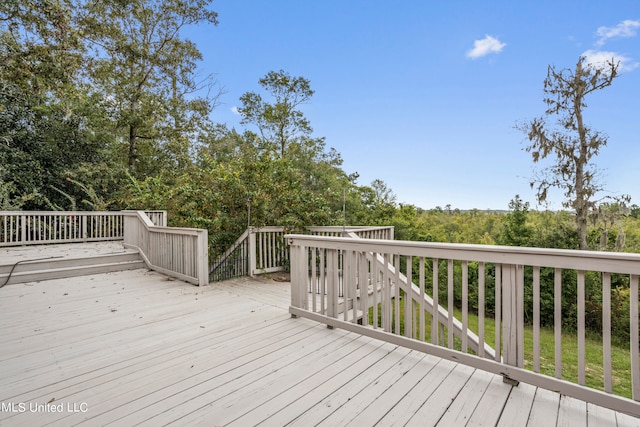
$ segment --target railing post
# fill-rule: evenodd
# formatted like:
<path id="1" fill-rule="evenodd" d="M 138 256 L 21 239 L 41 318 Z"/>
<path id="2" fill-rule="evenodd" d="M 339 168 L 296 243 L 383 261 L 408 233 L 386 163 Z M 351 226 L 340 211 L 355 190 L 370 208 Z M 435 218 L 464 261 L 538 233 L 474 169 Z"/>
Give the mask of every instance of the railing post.
<path id="1" fill-rule="evenodd" d="M 19 215 L 20 221 L 19 220 L 21 232 L 21 242 L 25 243 L 26 242 L 27 230 L 27 225 L 25 220 L 26 216 L 24 214 L 20 214 L 22 215 Z"/>
<path id="2" fill-rule="evenodd" d="M 208 264 L 208 232 L 206 229 L 198 234 L 197 239 L 197 253 L 198 283 L 199 286 L 207 285 L 209 283 Z"/>
<path id="3" fill-rule="evenodd" d="M 520 307 L 519 300 L 522 296 L 522 292 L 519 288 L 518 272 L 523 268 L 512 264 L 503 264 L 501 277 L 502 301 L 503 350 L 503 363 L 517 367 L 521 367 L 521 359 L 520 355 L 524 353 L 521 347 L 523 342 L 523 329 L 520 324 L 521 315 L 518 311 Z M 505 376 L 503 381 L 517 384 L 517 382 Z"/>
<path id="4" fill-rule="evenodd" d="M 327 268 L 326 266 L 327 272 L 326 278 L 327 284 L 327 316 L 333 318 L 337 318 L 338 312 L 338 288 L 339 284 L 338 259 L 338 251 L 334 249 L 330 250 L 327 250 Z"/>
<path id="5" fill-rule="evenodd" d="M 86 242 L 88 237 L 87 228 L 87 215 L 81 215 L 81 233 L 82 239 L 85 243 Z"/>
<path id="6" fill-rule="evenodd" d="M 257 263 L 256 260 L 256 235 L 254 227 L 249 227 L 248 240 L 248 252 L 249 270 L 249 274 L 252 278 L 255 275 Z"/>
<path id="7" fill-rule="evenodd" d="M 291 247 L 291 305 L 296 308 L 307 309 L 304 299 L 306 295 L 305 291 L 306 285 L 306 275 L 307 277 L 305 257 L 306 248 L 302 246 L 296 245 Z"/>

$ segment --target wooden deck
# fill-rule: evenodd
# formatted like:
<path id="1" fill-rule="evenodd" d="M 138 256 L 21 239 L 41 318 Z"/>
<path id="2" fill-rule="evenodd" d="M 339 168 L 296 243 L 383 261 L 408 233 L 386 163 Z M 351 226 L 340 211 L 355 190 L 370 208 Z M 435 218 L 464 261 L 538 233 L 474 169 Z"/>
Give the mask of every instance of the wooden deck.
<path id="1" fill-rule="evenodd" d="M 386 426 L 390 425 L 445 426 L 473 425 L 538 426 L 639 426 L 639 419 L 524 384 L 512 388 L 498 376 L 341 330 L 332 330 L 309 320 L 291 318 L 287 311 L 289 304 L 289 284 L 267 279 L 238 279 L 199 288 L 143 269 L 130 271 L 6 286 L 0 290 L 0 426 L 142 425 L 267 425 Z"/>

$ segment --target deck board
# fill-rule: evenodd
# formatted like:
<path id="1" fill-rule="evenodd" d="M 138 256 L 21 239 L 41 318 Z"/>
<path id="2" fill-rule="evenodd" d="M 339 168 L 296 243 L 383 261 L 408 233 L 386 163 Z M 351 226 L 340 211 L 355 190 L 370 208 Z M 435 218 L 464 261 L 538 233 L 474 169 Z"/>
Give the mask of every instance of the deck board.
<path id="1" fill-rule="evenodd" d="M 375 415 L 375 412 L 366 410 L 370 407 L 378 407 L 382 408 L 388 405 L 394 405 L 399 398 L 403 396 L 401 380 L 407 375 L 411 376 L 415 375 L 413 371 L 417 364 L 422 362 L 426 355 L 410 352 L 401 360 L 390 367 L 385 373 L 381 375 L 337 409 L 322 421 L 318 426 L 344 426 L 351 422 L 357 425 L 375 425 L 375 420 L 367 419 L 365 415 L 360 416 L 360 414 L 366 412 L 367 415 Z M 395 388 L 391 394 L 387 392 Z"/>
<path id="2" fill-rule="evenodd" d="M 529 418 L 535 395 L 535 387 L 525 383 L 521 383 L 516 387 L 511 387 L 508 398 L 496 427 L 520 427 L 526 425 Z"/>
<path id="3" fill-rule="evenodd" d="M 558 418 L 558 414 L 560 395 L 551 391 L 539 388 L 537 388 L 536 391 L 527 425 L 532 426 L 556 425 Z"/>
<path id="4" fill-rule="evenodd" d="M 457 365 L 454 362 L 440 359 L 436 365 L 423 376 L 407 396 L 399 402 L 381 418 L 380 424 L 387 426 L 402 426 L 409 422 L 416 412 L 423 406 L 425 402 L 437 389 L 449 374 Z M 420 396 L 423 398 L 417 398 L 414 396 Z"/>
<path id="5" fill-rule="evenodd" d="M 510 394 L 514 387 L 504 383 L 501 377 L 493 376 L 486 390 L 468 421 L 466 426 L 496 426 L 501 416 Z"/>
<path id="6" fill-rule="evenodd" d="M 5 327 L 0 335 L 0 426 L 134 425 L 231 425 L 235 426 L 380 425 L 492 425 L 509 426 L 534 425 L 639 426 L 639 419 L 525 384 L 515 388 L 503 383 L 499 376 L 349 332 L 326 327 L 306 319 L 292 318 L 288 313 L 289 285 L 266 277 L 236 279 L 199 288 L 144 269 L 6 286 L 0 290 L 0 323 Z M 62 403 L 62 413 L 44 409 L 56 408 Z M 21 256 L 30 252 L 21 248 Z"/>

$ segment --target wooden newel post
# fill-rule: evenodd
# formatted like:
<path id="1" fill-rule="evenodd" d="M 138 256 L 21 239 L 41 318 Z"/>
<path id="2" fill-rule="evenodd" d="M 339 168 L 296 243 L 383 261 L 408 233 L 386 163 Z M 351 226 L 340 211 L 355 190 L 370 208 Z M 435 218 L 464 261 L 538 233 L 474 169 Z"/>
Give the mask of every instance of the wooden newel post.
<path id="1" fill-rule="evenodd" d="M 19 220 L 20 232 L 21 234 L 20 241 L 24 243 L 27 239 L 27 226 L 26 215 L 22 214 L 18 216 Z"/>
<path id="2" fill-rule="evenodd" d="M 254 276 L 256 271 L 257 263 L 256 256 L 257 258 L 256 239 L 256 231 L 254 227 L 249 227 L 248 240 L 248 260 L 249 274 L 252 278 Z"/>
<path id="3" fill-rule="evenodd" d="M 82 239 L 85 243 L 87 241 L 88 237 L 87 218 L 87 216 L 86 215 L 82 215 L 81 218 L 81 233 Z"/>
<path id="4" fill-rule="evenodd" d="M 289 239 L 291 263 L 290 265 L 291 279 L 291 306 L 294 307 L 304 309 L 306 308 L 305 300 L 306 276 L 306 259 L 305 257 L 306 251 L 305 247 L 294 244 L 293 239 Z M 292 317 L 296 317 L 294 314 Z"/>
<path id="5" fill-rule="evenodd" d="M 503 264 L 501 267 L 502 271 L 501 278 L 502 309 L 503 363 L 520 368 L 524 367 L 524 299 L 523 301 L 524 270 L 522 266 L 510 264 Z M 503 381 L 515 384 L 519 382 L 505 376 Z"/>

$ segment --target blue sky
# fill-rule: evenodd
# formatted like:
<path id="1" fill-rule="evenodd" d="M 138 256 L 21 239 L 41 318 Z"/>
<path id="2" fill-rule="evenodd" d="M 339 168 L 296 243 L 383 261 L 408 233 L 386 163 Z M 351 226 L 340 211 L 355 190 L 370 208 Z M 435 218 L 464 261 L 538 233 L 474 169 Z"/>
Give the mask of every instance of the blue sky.
<path id="1" fill-rule="evenodd" d="M 454 208 L 505 209 L 517 193 L 536 209 L 535 192 L 528 187 L 534 164 L 524 149 L 524 135 L 513 126 L 544 114 L 543 85 L 549 64 L 559 69 L 574 68 L 580 55 L 615 57 L 621 61 L 621 73 L 611 86 L 587 99 L 586 124 L 609 135 L 609 143 L 598 156 L 597 163 L 604 171 L 601 181 L 610 192 L 628 194 L 640 205 L 640 11 L 640 1 L 523 1 L 428 1 L 326 0 L 322 1 L 272 0 L 215 0 L 211 7 L 219 13 L 219 25 L 191 28 L 184 35 L 194 41 L 204 55 L 200 73 L 214 73 L 225 92 L 212 118 L 240 131 L 239 117 L 232 111 L 243 92 L 260 90 L 257 80 L 273 69 L 308 78 L 315 93 L 310 103 L 301 107 L 318 137 L 325 136 L 327 144 L 342 154 L 346 173 L 358 172 L 361 186 L 380 178 L 396 193 L 398 202 L 411 204 L 428 209 L 449 204 Z M 550 208 L 561 209 L 562 193 L 552 193 Z"/>

